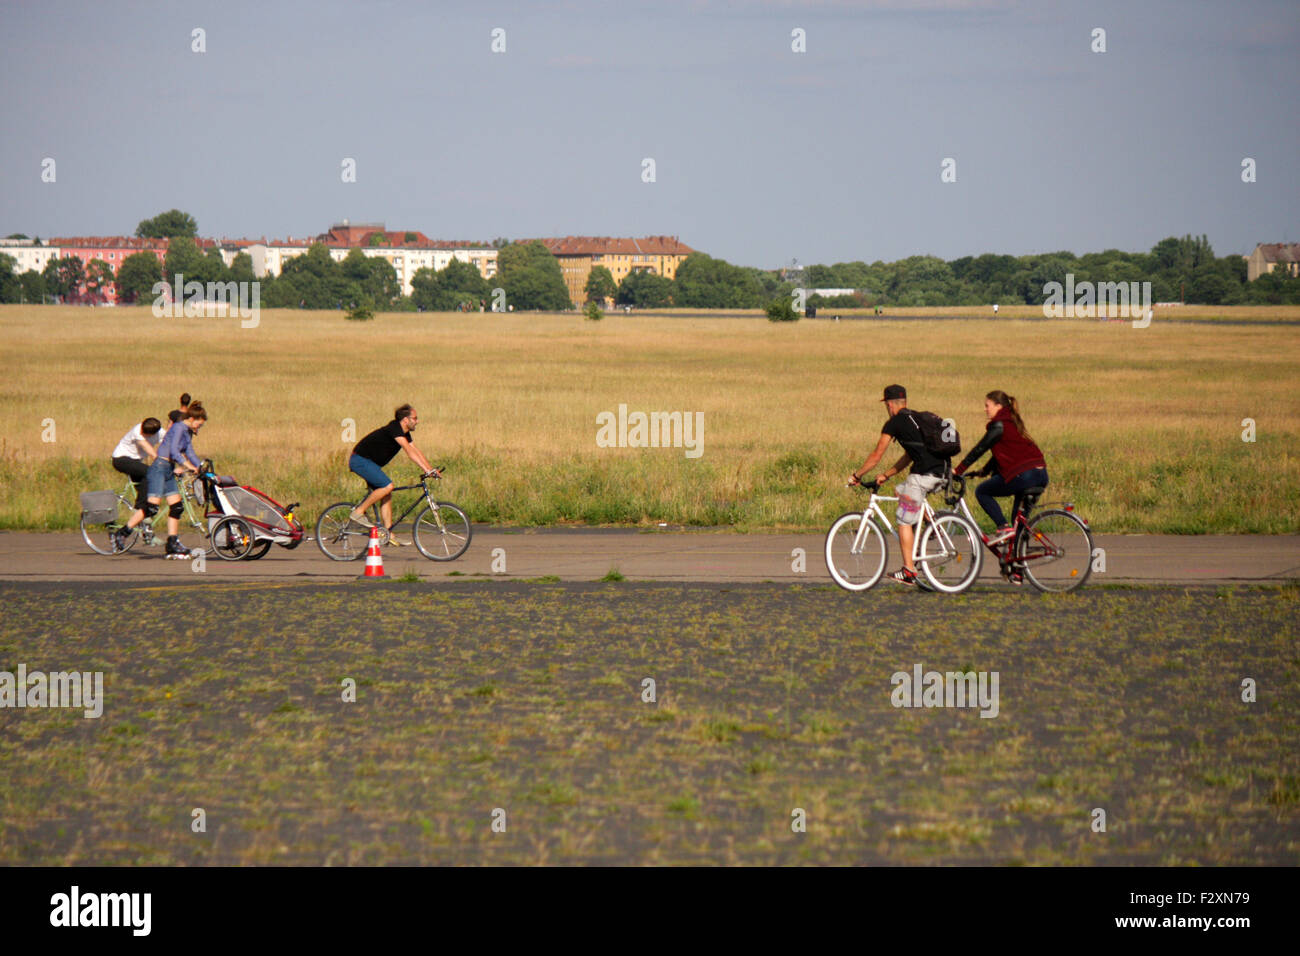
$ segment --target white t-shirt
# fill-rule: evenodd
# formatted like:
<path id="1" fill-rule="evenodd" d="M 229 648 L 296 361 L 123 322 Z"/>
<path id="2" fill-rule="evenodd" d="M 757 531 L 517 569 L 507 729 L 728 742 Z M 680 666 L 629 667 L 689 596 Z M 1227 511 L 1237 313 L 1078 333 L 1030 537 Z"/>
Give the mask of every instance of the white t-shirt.
<path id="1" fill-rule="evenodd" d="M 143 434 L 141 423 L 137 423 L 119 442 L 113 452 L 111 457 L 125 457 L 143 461 L 137 442 L 143 441 L 148 447 L 155 448 L 153 444 L 148 441 Z"/>

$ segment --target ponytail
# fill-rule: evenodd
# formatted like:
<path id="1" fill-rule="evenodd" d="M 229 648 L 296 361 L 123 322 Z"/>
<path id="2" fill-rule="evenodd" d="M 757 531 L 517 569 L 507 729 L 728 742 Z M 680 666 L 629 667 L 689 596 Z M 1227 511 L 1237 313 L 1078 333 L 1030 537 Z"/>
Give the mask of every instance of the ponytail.
<path id="1" fill-rule="evenodd" d="M 987 393 L 986 398 L 1009 410 L 1015 425 L 1020 434 L 1028 441 L 1033 442 L 1032 438 L 1028 433 L 1020 413 L 1017 399 L 1000 390 L 995 390 Z"/>

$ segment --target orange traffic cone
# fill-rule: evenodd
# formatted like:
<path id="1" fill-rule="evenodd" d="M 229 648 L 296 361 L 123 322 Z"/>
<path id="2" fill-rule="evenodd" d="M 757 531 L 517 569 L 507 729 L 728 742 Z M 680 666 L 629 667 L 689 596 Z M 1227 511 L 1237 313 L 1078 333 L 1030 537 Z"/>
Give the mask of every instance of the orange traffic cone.
<path id="1" fill-rule="evenodd" d="M 369 538 L 369 544 L 365 564 L 364 577 L 368 578 L 375 577 L 385 577 L 377 527 L 372 526 Z"/>

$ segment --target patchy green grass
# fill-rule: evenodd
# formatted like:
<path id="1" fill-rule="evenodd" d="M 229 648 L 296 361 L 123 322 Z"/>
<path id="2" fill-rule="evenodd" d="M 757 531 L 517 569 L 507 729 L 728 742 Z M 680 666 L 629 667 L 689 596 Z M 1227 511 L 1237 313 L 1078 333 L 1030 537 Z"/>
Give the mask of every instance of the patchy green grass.
<path id="1" fill-rule="evenodd" d="M 378 592 L 361 584 L 161 587 L 0 584 L 0 669 L 104 671 L 105 711 L 97 721 L 70 710 L 0 710 L 0 865 L 586 863 L 1295 865 L 1300 858 L 1300 657 L 1296 650 L 1296 588 L 1096 590 L 1060 598 L 984 590 L 947 600 L 886 588 L 864 595 L 773 585 L 393 583 Z M 987 720 L 972 709 L 894 708 L 890 676 L 918 664 L 925 670 L 999 672 L 999 716 Z M 1107 810 L 1107 833 L 1090 831 L 1093 808 Z M 207 833 L 191 832 L 191 811 L 206 810 Z M 1258 702 L 1241 701 L 1245 677 L 1257 683 Z M 807 833 L 791 832 L 794 809 L 806 811 Z M 491 832 L 494 809 L 506 811 L 507 832 Z M 645 678 L 655 681 L 655 703 L 642 701 Z M 355 681 L 356 703 L 345 702 L 344 680 Z"/>

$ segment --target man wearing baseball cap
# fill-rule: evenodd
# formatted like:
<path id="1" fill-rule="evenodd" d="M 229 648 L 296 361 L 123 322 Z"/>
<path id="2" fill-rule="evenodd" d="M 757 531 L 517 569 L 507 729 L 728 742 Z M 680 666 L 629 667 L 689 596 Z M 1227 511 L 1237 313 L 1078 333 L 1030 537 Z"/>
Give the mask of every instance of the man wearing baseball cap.
<path id="1" fill-rule="evenodd" d="M 882 400 L 890 417 L 884 425 L 877 446 L 861 467 L 851 474 L 850 484 L 860 483 L 863 476 L 875 469 L 892 441 L 897 440 L 905 452 L 891 468 L 875 476 L 874 484 L 878 487 L 911 464 L 911 472 L 898 489 L 897 530 L 904 566 L 890 575 L 891 579 L 911 588 L 917 586 L 917 576 L 912 554 L 915 531 L 926 497 L 943 483 L 944 461 L 926 449 L 923 436 L 914 418 L 907 413 L 907 391 L 902 385 L 894 384 L 885 388 Z"/>

